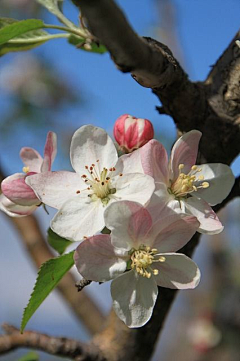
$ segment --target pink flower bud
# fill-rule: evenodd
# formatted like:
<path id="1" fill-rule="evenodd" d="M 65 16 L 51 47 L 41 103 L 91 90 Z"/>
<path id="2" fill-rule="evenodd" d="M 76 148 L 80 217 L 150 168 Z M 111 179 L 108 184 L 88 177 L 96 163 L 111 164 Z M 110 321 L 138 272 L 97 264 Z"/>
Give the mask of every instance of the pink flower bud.
<path id="1" fill-rule="evenodd" d="M 124 151 L 128 153 L 132 152 L 132 151 L 141 147 L 154 137 L 154 132 L 152 124 L 149 120 L 145 119 L 137 118 L 127 114 L 124 114 L 117 119 L 114 126 L 114 136 L 117 142 Z"/>

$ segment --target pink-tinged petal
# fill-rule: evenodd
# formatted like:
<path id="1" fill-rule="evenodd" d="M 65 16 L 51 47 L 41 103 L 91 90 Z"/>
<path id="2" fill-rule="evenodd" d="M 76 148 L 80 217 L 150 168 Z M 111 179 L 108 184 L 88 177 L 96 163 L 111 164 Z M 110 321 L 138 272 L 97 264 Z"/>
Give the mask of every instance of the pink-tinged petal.
<path id="1" fill-rule="evenodd" d="M 195 197 L 191 197 L 184 201 L 184 203 L 186 208 L 186 212 L 190 213 L 196 217 L 200 223 L 199 227 L 198 232 L 202 233 L 211 234 L 216 234 L 221 233 L 224 227 L 217 216 L 210 206 L 209 207 L 208 203 L 203 200 L 199 199 Z"/>
<path id="2" fill-rule="evenodd" d="M 23 206 L 15 204 L 2 194 L 0 196 L 0 210 L 1 210 L 9 216 L 12 217 L 21 217 L 29 215 L 33 213 L 38 207 L 34 205 L 32 206 Z"/>
<path id="3" fill-rule="evenodd" d="M 153 222 L 154 223 L 162 217 L 163 208 L 167 208 L 166 207 L 169 203 L 169 202 L 174 200 L 173 196 L 168 193 L 167 187 L 165 183 L 155 183 L 156 189 L 153 194 L 147 206 L 148 211 L 151 215 Z M 171 212 L 169 209 L 165 209 L 165 212 Z M 180 202 L 175 201 L 178 206 Z"/>
<path id="4" fill-rule="evenodd" d="M 114 248 L 111 243 L 110 235 L 103 235 L 101 234 L 87 239 L 80 244 L 77 248 L 74 254 L 74 258 L 75 264 L 80 274 L 86 279 L 98 282 L 104 282 L 112 279 L 123 273 L 126 269 L 127 264 L 125 260 L 117 256 L 114 251 Z"/>
<path id="5" fill-rule="evenodd" d="M 149 201 L 153 193 L 155 188 L 154 179 L 150 176 L 138 173 L 130 174 L 123 174 L 123 176 L 117 176 L 112 179 L 112 184 L 115 189 L 116 187 L 116 192 L 113 197 L 117 200 L 127 200 L 136 202 L 140 203 L 144 205 Z"/>
<path id="6" fill-rule="evenodd" d="M 186 216 L 174 214 L 164 217 L 164 211 L 163 216 L 154 225 L 151 231 L 149 236 L 153 237 L 154 239 L 153 247 L 157 249 L 160 253 L 167 252 L 175 252 L 177 251 L 187 244 L 187 243 L 192 237 L 198 229 L 200 223 L 199 222 L 196 217 L 190 216 Z"/>
<path id="7" fill-rule="evenodd" d="M 46 172 L 51 170 L 52 165 L 57 153 L 57 135 L 53 132 L 48 132 L 45 146 L 44 151 L 44 157 L 43 162 L 41 168 L 41 172 Z"/>
<path id="8" fill-rule="evenodd" d="M 54 208 L 60 209 L 61 207 L 66 201 L 75 197 L 81 198 L 82 194 L 81 190 L 86 188 L 86 186 L 82 179 L 78 174 L 72 172 L 62 171 L 57 172 L 49 172 L 41 173 L 27 177 L 26 182 L 35 192 L 39 199 L 45 204 L 50 206 Z"/>
<path id="9" fill-rule="evenodd" d="M 103 216 L 104 208 L 100 200 L 93 201 L 87 196 L 85 200 L 83 199 L 79 199 L 75 197 L 75 198 L 67 201 L 58 212 L 53 219 L 51 223 L 52 230 L 61 236 L 74 241 L 81 241 L 84 237 L 88 237 L 93 235 L 103 229 L 105 225 Z"/>
<path id="10" fill-rule="evenodd" d="M 13 202 L 19 205 L 28 206 L 36 205 L 41 203 L 32 189 L 25 183 L 26 174 L 18 173 L 16 173 L 4 179 L 1 184 L 2 191 L 5 196 Z"/>
<path id="11" fill-rule="evenodd" d="M 167 184 L 169 183 L 168 160 L 168 156 L 166 150 L 162 144 L 156 140 L 150 140 L 147 144 L 140 148 L 141 160 L 144 173 L 149 175 L 154 178 L 155 182 L 163 182 Z"/>
<path id="12" fill-rule="evenodd" d="M 196 195 L 203 199 L 211 205 L 215 205 L 222 202 L 227 196 L 231 190 L 234 183 L 235 179 L 230 167 L 224 164 L 218 163 L 213 164 L 206 164 L 199 166 L 202 170 L 198 175 L 204 175 L 204 180 L 196 183 L 196 186 L 200 186 L 202 182 L 209 182 L 209 188 L 204 188 L 198 189 Z"/>
<path id="13" fill-rule="evenodd" d="M 78 129 L 73 135 L 70 150 L 70 156 L 73 169 L 78 173 L 85 174 L 86 172 L 85 166 L 90 166 L 94 164 L 102 171 L 104 167 L 108 169 L 115 166 L 117 162 L 118 158 L 117 152 L 113 142 L 106 132 L 101 128 L 96 127 L 91 125 L 86 125 Z"/>
<path id="14" fill-rule="evenodd" d="M 141 158 L 140 149 L 139 149 L 129 154 L 122 155 L 118 160 L 115 167 L 116 169 L 116 174 L 123 173 L 125 174 L 130 173 L 144 173 L 144 171 L 142 165 Z"/>
<path id="15" fill-rule="evenodd" d="M 170 170 L 171 174 L 170 179 L 174 180 L 178 177 L 179 173 L 179 168 L 178 168 L 180 164 L 184 164 L 184 168 L 180 171 L 186 174 L 190 171 L 191 168 L 196 162 L 198 151 L 198 147 L 199 143 L 202 133 L 196 130 L 192 130 L 181 137 L 177 140 L 172 149 L 170 163 Z"/>
<path id="16" fill-rule="evenodd" d="M 112 231 L 111 236 L 111 241 L 114 247 L 128 251 L 132 248 L 138 248 L 138 245 L 143 243 L 143 239 L 144 239 L 151 228 L 152 224 L 152 221 L 148 211 L 139 204 L 134 202 L 124 201 L 120 201 L 112 203 L 108 206 L 104 213 L 104 217 L 106 226 Z"/>
<path id="17" fill-rule="evenodd" d="M 20 152 L 20 156 L 23 162 L 26 167 L 29 167 L 29 172 L 33 172 L 40 173 L 43 160 L 43 159 L 41 156 L 35 149 L 27 147 L 23 147 Z"/>
<path id="18" fill-rule="evenodd" d="M 131 328 L 140 327 L 144 325 L 148 322 L 152 315 L 153 309 L 157 298 L 158 290 L 156 283 L 154 278 L 152 276 L 150 279 L 140 276 L 133 271 L 129 271 L 113 280 L 111 286 L 111 293 L 113 301 L 113 308 L 118 316 L 127 326 Z"/>
<path id="19" fill-rule="evenodd" d="M 191 289 L 195 288 L 198 284 L 200 280 L 200 271 L 196 264 L 192 260 L 186 256 L 182 254 L 174 253 L 163 253 L 158 255 L 165 261 L 154 263 L 154 267 L 159 271 L 158 275 L 154 276 L 155 280 L 159 286 L 167 288 L 176 289 Z"/>

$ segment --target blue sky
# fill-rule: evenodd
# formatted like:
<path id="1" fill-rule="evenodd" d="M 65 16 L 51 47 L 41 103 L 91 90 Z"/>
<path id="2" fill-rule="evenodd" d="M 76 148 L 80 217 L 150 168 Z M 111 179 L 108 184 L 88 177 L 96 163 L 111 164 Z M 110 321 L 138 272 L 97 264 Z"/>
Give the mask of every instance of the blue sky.
<path id="1" fill-rule="evenodd" d="M 115 119 L 122 114 L 127 113 L 140 117 L 145 117 L 152 121 L 157 132 L 163 139 L 167 136 L 173 142 L 175 138 L 175 127 L 170 117 L 159 115 L 154 108 L 159 104 L 158 99 L 147 89 L 141 87 L 127 74 L 120 73 L 110 59 L 108 54 L 100 55 L 90 54 L 76 49 L 67 44 L 63 39 L 49 42 L 33 52 L 39 54 L 50 60 L 59 71 L 62 77 L 66 77 L 86 99 L 90 99 L 83 108 L 67 108 L 60 114 L 56 115 L 61 124 L 67 123 L 67 131 L 72 132 L 83 124 L 91 123 L 105 128 L 111 133 Z M 173 0 L 177 13 L 177 39 L 183 51 L 186 70 L 192 80 L 204 80 L 210 69 L 227 46 L 239 28 L 240 0 Z M 10 223 L 3 214 L 0 214 L 1 239 L 2 249 L 0 256 L 1 271 L 0 276 L 0 290 L 1 294 L 0 315 L 0 323 L 7 321 L 15 322 L 16 326 L 20 324 L 22 310 L 25 306 L 34 283 L 36 272 L 19 241 L 16 231 L 12 229 Z M 77 323 L 61 301 L 55 296 L 51 296 L 37 312 L 29 326 L 44 332 L 48 331 L 59 334 L 59 327 L 64 323 L 69 336 L 77 335 L 87 336 Z M 9 139 L 7 143 L 0 138 L 1 161 L 7 173 L 21 171 L 22 165 L 19 161 L 18 152 L 22 146 L 32 146 L 42 152 L 45 139 L 45 130 L 34 134 L 26 129 L 19 128 Z M 158 24 L 155 0 L 120 0 L 118 1 L 136 32 L 143 36 L 150 36 L 155 37 L 154 29 Z M 72 19 L 77 20 L 77 12 L 70 2 L 66 0 L 66 12 Z M 49 222 L 49 217 L 39 210 L 38 216 L 43 228 L 47 229 Z M 100 301 L 106 311 L 110 306 L 110 298 L 106 299 L 104 287 Z M 9 55 L 0 59 L 0 77 L 2 67 L 13 59 L 13 55 Z M 42 321 L 42 315 L 50 316 L 56 321 L 48 323 Z M 55 164 L 55 169 L 60 168 L 62 162 L 60 158 Z M 234 167 L 234 173 L 239 173 L 239 160 Z M 49 14 L 46 22 L 50 23 L 56 20 Z M 91 286 L 89 292 L 94 292 L 95 288 Z M 0 108 L 4 108 L 0 98 Z M 10 360 L 6 355 L 2 360 Z M 60 147 L 64 141 L 60 139 Z M 53 130 L 58 131 L 57 126 Z"/>

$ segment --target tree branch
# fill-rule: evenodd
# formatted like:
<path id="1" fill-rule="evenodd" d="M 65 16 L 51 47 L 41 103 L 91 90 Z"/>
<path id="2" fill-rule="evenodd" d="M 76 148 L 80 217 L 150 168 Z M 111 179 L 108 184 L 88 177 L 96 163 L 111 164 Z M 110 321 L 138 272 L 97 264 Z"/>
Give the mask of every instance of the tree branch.
<path id="1" fill-rule="evenodd" d="M 104 361 L 103 356 L 99 354 L 99 350 L 96 349 L 93 345 L 81 343 L 81 342 L 63 337 L 54 337 L 43 334 L 37 332 L 29 331 L 25 331 L 24 334 L 20 334 L 19 330 L 12 325 L 4 324 L 2 327 L 6 334 L 0 337 L 0 355 L 7 353 L 21 347 L 28 348 L 32 348 L 37 350 L 41 350 L 50 354 L 58 356 L 67 357 L 73 359 L 77 361 Z"/>
<path id="2" fill-rule="evenodd" d="M 153 41 L 149 38 L 142 38 L 137 35 L 128 23 L 125 16 L 115 3 L 111 0 L 72 0 L 75 5 L 80 9 L 82 15 L 87 22 L 88 27 L 92 34 L 98 38 L 100 42 L 106 46 L 119 70 L 132 73 L 133 77 L 137 81 L 143 86 L 151 88 L 162 87 L 169 83 L 187 81 L 187 77 L 176 60 L 172 55 L 171 51 L 163 44 Z"/>
<path id="3" fill-rule="evenodd" d="M 236 45 L 235 40 L 240 37 L 240 32 L 238 32 L 232 42 L 217 63 L 205 82 L 190 82 L 187 76 L 166 45 L 149 38 L 141 39 L 131 28 L 122 12 L 112 0 L 71 0 L 77 5 L 85 19 L 91 32 L 106 46 L 119 69 L 125 72 L 131 72 L 133 77 L 143 86 L 150 87 L 162 103 L 161 113 L 170 114 L 181 133 L 194 129 L 199 129 L 203 134 L 200 151 L 204 162 L 218 162 L 230 164 L 240 151 L 240 96 L 239 84 L 240 48 Z"/>
<path id="4" fill-rule="evenodd" d="M 58 284 L 57 289 L 75 314 L 88 330 L 92 334 L 94 334 L 102 329 L 105 318 L 95 302 L 86 295 L 83 291 L 78 294 L 75 289 L 75 285 L 76 281 L 72 274 L 69 271 Z M 20 218 L 7 216 L 7 220 L 12 223 L 17 230 L 26 249 L 36 267 L 39 268 L 41 264 L 54 257 L 54 255 L 50 250 L 47 244 L 40 228 L 37 219 L 33 214 L 29 216 Z M 4 176 L 0 169 L 0 183 L 4 178 Z"/>

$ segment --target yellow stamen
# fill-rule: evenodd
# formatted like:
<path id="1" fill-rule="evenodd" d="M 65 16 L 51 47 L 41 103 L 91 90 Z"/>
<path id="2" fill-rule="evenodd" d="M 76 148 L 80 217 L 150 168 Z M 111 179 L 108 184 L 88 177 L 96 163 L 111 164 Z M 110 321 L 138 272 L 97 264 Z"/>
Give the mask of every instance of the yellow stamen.
<path id="1" fill-rule="evenodd" d="M 165 262 L 166 260 L 167 259 L 163 256 L 160 256 L 159 259 L 160 262 Z"/>
<path id="2" fill-rule="evenodd" d="M 194 184 L 196 182 L 200 182 L 205 179 L 203 175 L 199 175 L 197 179 L 196 173 L 202 172 L 202 168 L 198 167 L 197 165 L 193 165 L 189 173 L 185 174 L 181 171 L 185 166 L 184 164 L 180 164 L 178 168 L 179 168 L 179 173 L 178 177 L 171 185 L 169 189 L 169 193 L 173 194 L 177 198 L 183 198 L 188 196 L 188 194 L 199 191 L 197 190 L 203 188 L 207 188 L 210 186 L 208 182 L 203 182 L 198 185 Z"/>
<path id="3" fill-rule="evenodd" d="M 26 166 L 22 168 L 22 170 L 24 173 L 28 173 L 29 171 L 29 167 L 27 166 L 26 168 Z"/>

